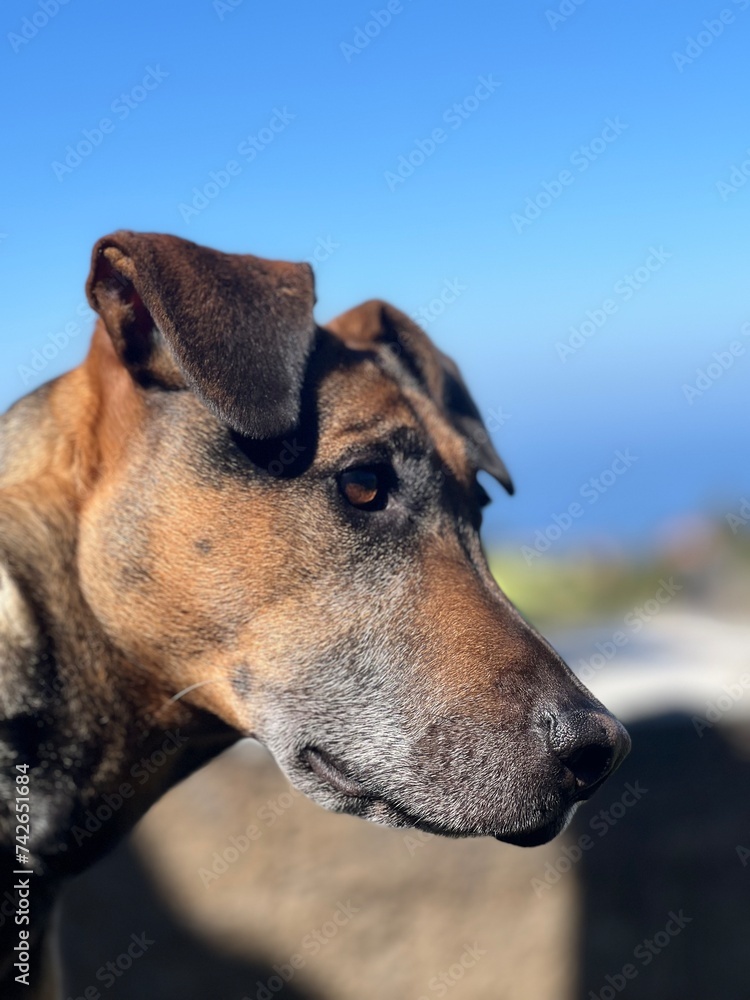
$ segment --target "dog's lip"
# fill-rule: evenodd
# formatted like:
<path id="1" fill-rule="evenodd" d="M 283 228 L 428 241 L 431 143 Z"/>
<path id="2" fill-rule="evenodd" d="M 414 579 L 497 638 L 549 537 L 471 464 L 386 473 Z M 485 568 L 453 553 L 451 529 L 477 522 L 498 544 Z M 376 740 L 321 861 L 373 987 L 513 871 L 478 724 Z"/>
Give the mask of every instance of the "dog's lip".
<path id="1" fill-rule="evenodd" d="M 495 839 L 501 842 L 520 847 L 536 847 L 547 843 L 555 837 L 561 830 L 562 824 L 558 819 L 539 827 L 518 833 L 508 834 L 495 834 Z"/>
<path id="2" fill-rule="evenodd" d="M 364 806 L 379 804 L 384 807 L 405 826 L 413 828 L 437 835 L 457 837 L 463 834 L 450 828 L 421 819 L 383 796 L 370 790 L 359 780 L 351 777 L 330 753 L 314 746 L 307 746 L 300 752 L 300 758 L 317 778 L 349 799 L 356 800 Z"/>
<path id="3" fill-rule="evenodd" d="M 319 779 L 347 797 L 372 799 L 374 797 L 361 782 L 347 774 L 339 763 L 328 753 L 314 746 L 306 746 L 299 755 L 301 759 Z"/>
<path id="4" fill-rule="evenodd" d="M 355 799 L 363 803 L 381 803 L 407 825 L 419 830 L 437 835 L 453 837 L 471 836 L 472 834 L 459 831 L 422 819 L 378 794 L 372 792 L 359 780 L 346 773 L 343 767 L 331 754 L 315 746 L 308 745 L 300 753 L 300 759 L 318 779 L 349 799 Z M 570 812 L 551 820 L 541 826 L 519 832 L 492 834 L 498 841 L 521 847 L 533 847 L 543 845 L 559 834 L 566 825 Z"/>
<path id="5" fill-rule="evenodd" d="M 498 841 L 521 847 L 533 847 L 540 846 L 549 842 L 565 830 L 570 822 L 580 803 L 580 800 L 574 802 L 561 812 L 546 822 L 532 828 L 528 828 L 519 832 L 503 833 L 494 833 L 495 837 Z"/>

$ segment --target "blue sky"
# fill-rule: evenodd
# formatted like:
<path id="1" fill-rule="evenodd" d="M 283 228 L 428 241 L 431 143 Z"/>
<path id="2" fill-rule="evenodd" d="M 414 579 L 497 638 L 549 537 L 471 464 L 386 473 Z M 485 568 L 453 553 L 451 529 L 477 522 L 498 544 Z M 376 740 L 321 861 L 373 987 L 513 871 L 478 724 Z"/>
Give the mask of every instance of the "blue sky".
<path id="1" fill-rule="evenodd" d="M 487 525 L 493 534 L 527 542 L 573 502 L 584 502 L 564 541 L 607 535 L 647 544 L 670 518 L 698 511 L 731 512 L 750 491 L 747 430 L 750 322 L 750 189 L 740 165 L 750 159 L 750 121 L 747 114 L 750 2 L 654 4 L 645 0 L 464 2 L 276 4 L 203 0 L 180 6 L 132 0 L 125 9 L 86 0 L 25 0 L 2 8 L 0 83 L 9 99 L 4 136 L 0 263 L 4 317 L 0 332 L 0 407 L 81 360 L 91 321 L 79 311 L 92 243 L 116 227 L 172 232 L 223 249 L 291 259 L 317 257 L 320 322 L 370 295 L 388 298 L 410 313 L 427 310 L 426 329 L 461 365 L 518 485 L 517 497 L 495 503 Z M 591 503 L 580 492 L 628 450 L 635 460 Z M 689 401 L 684 391 L 709 364 L 718 376 Z"/>

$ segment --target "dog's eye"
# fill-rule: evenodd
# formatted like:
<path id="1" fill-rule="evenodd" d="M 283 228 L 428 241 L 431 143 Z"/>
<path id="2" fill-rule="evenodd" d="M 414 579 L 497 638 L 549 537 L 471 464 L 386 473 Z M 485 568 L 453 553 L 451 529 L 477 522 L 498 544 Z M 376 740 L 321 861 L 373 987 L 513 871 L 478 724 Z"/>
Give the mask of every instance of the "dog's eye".
<path id="1" fill-rule="evenodd" d="M 392 479 L 387 468 L 383 466 L 364 466 L 346 470 L 339 475 L 339 488 L 345 499 L 354 507 L 364 510 L 381 510 L 386 506 Z"/>

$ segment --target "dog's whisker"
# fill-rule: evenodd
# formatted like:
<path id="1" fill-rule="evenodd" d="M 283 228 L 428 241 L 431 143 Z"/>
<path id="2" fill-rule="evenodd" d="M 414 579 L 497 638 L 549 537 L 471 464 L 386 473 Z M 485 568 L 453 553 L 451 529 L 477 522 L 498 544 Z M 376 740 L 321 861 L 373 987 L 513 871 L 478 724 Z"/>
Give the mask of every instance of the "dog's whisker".
<path id="1" fill-rule="evenodd" d="M 208 684 L 217 682 L 221 678 L 213 678 L 205 680 L 193 684 L 187 687 L 169 699 L 169 703 L 173 703 L 177 701 L 185 695 L 198 688 Z"/>

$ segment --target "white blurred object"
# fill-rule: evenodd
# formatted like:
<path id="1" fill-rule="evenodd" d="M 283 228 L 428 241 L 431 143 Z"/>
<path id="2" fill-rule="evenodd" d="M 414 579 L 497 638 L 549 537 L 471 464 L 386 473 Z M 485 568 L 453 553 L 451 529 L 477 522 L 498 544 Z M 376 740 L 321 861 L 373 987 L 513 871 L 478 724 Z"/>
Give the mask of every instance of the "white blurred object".
<path id="1" fill-rule="evenodd" d="M 698 614 L 664 612 L 634 633 L 615 621 L 587 629 L 559 633 L 553 639 L 553 644 L 596 696 L 612 711 L 625 721 L 671 711 L 682 711 L 713 721 L 729 722 L 734 718 L 750 716 L 750 624 L 724 621 Z M 601 648 L 611 651 L 613 636 L 618 632 L 626 636 L 626 641 L 608 658 Z"/>

